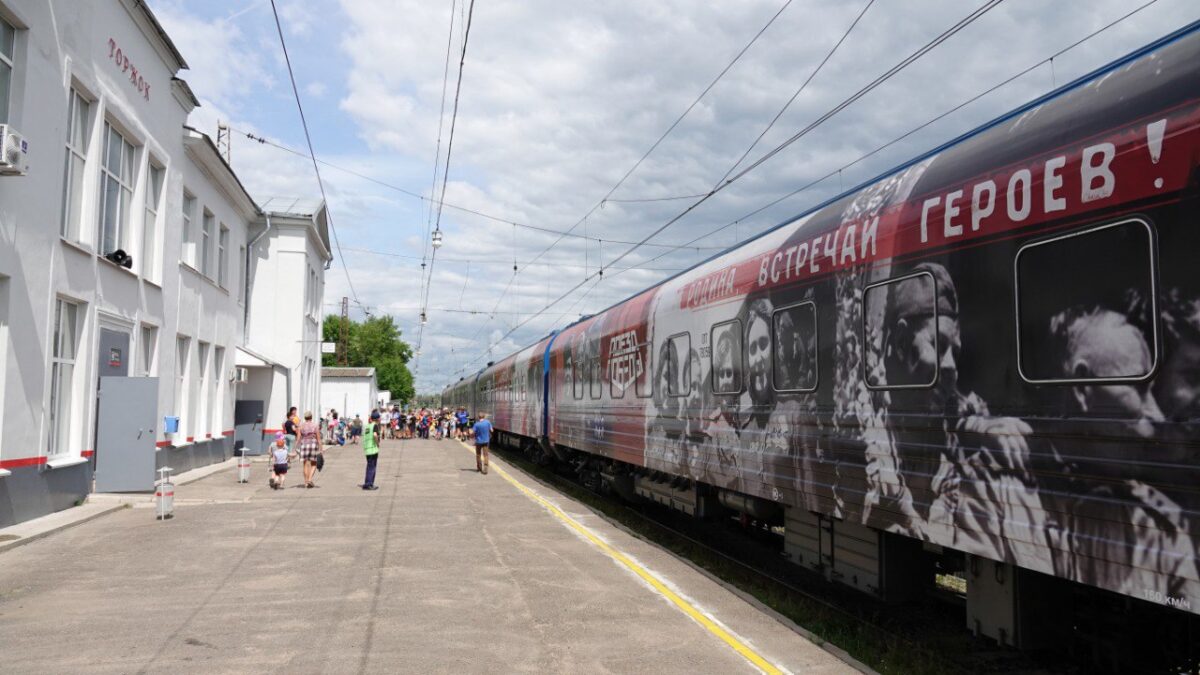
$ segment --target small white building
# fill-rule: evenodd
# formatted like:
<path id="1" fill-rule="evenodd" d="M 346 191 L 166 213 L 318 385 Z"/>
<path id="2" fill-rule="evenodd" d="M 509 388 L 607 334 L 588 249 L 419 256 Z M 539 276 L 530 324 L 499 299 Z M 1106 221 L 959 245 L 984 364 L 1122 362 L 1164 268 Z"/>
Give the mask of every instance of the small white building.
<path id="1" fill-rule="evenodd" d="M 320 415 L 327 415 L 330 410 L 335 410 L 343 417 L 351 419 L 357 414 L 366 420 L 372 410 L 377 407 L 378 391 L 374 368 L 336 367 L 325 367 L 321 369 L 320 394 Z"/>
<path id="2" fill-rule="evenodd" d="M 0 213 L 0 527 L 72 506 L 92 490 L 150 489 L 156 466 L 171 465 L 177 472 L 228 458 L 236 444 L 279 426 L 288 404 L 316 407 L 319 387 L 319 324 L 325 265 L 330 259 L 323 204 L 305 201 L 303 209 L 259 208 L 207 136 L 186 126 L 188 115 L 199 103 L 179 74 L 187 63 L 142 0 L 63 2 L 0 0 L 0 126 L 23 137 L 27 152 L 15 167 L 0 166 Z M 263 401 L 262 419 L 235 418 L 248 395 Z M 252 361 L 268 375 L 252 384 L 245 363 Z"/>

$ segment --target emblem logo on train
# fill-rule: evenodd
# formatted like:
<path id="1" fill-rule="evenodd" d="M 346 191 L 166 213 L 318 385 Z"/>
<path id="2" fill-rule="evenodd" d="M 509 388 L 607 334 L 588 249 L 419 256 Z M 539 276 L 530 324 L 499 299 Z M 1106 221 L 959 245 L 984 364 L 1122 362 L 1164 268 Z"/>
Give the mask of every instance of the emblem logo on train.
<path id="1" fill-rule="evenodd" d="M 638 346 L 637 330 L 630 330 L 610 338 L 608 369 L 608 377 L 612 384 L 623 392 L 643 374 L 644 366 Z"/>

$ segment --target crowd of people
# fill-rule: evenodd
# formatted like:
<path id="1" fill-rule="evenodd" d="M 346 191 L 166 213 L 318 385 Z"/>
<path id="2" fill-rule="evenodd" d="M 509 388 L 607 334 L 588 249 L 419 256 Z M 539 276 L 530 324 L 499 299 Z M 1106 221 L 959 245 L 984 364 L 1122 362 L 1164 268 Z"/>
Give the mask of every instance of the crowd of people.
<path id="1" fill-rule="evenodd" d="M 491 427 L 484 414 L 472 428 L 471 418 L 465 408 L 421 408 L 414 410 L 403 410 L 397 405 L 372 410 L 365 421 L 359 413 L 349 420 L 334 409 L 315 421 L 311 411 L 305 413 L 302 421 L 296 407 L 290 407 L 281 430 L 277 432 L 269 451 L 272 470 L 269 485 L 274 489 L 283 489 L 291 460 L 301 460 L 303 464 L 303 487 L 314 488 L 316 477 L 324 466 L 324 446 L 362 445 L 367 463 L 365 478 L 361 487 L 365 490 L 375 490 L 374 480 L 380 442 L 384 440 L 421 439 L 443 440 L 452 438 L 461 441 L 474 439 L 476 448 L 478 469 L 486 474 L 487 452 Z"/>

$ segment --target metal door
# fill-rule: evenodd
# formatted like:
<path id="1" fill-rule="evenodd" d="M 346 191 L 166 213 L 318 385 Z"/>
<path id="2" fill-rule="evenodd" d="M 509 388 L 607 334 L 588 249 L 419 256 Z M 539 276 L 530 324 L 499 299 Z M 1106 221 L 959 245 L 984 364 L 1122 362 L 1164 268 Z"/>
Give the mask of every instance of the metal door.
<path id="1" fill-rule="evenodd" d="M 234 454 L 258 455 L 264 453 L 263 420 L 265 405 L 263 400 L 237 400 L 235 404 L 234 419 L 235 428 L 234 443 Z"/>
<path id="2" fill-rule="evenodd" d="M 155 433 L 158 408 L 158 377 L 141 377 L 105 376 L 100 378 L 98 406 L 95 483 L 97 492 L 131 492 L 152 490 L 155 478 Z"/>
<path id="3" fill-rule="evenodd" d="M 101 328 L 99 339 L 99 354 L 98 373 L 100 377 L 109 376 L 128 376 L 130 353 L 129 347 L 130 339 L 130 333 L 106 328 Z"/>

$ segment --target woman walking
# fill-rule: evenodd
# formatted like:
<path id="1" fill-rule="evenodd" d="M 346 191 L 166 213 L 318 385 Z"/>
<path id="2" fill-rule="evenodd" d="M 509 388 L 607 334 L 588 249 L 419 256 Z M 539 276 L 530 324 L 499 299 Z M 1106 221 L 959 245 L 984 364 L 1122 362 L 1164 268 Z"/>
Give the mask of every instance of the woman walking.
<path id="1" fill-rule="evenodd" d="M 297 408 L 293 406 L 289 408 L 283 427 L 283 432 L 285 435 L 286 446 L 289 452 L 296 452 L 297 430 L 299 423 L 299 419 L 297 415 Z"/>
<path id="2" fill-rule="evenodd" d="M 312 488 L 314 475 L 317 469 L 317 463 L 322 451 L 320 437 L 320 427 L 313 419 L 312 411 L 308 411 L 298 429 L 299 438 L 298 443 L 298 451 L 303 463 L 303 472 L 306 488 Z"/>

